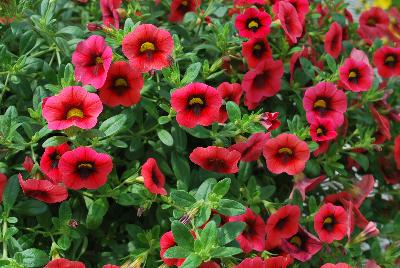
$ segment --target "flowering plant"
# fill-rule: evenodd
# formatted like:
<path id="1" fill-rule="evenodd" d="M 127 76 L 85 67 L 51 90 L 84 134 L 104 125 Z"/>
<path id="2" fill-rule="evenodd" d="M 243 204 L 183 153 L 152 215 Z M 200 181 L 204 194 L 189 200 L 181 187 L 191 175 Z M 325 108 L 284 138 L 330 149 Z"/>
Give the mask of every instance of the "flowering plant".
<path id="1" fill-rule="evenodd" d="M 82 267 L 125 268 L 178 266 L 184 268 L 339 267 L 398 267 L 400 260 L 400 215 L 399 211 L 400 157 L 400 10 L 389 3 L 357 12 L 343 0 L 99 0 L 5 0 L 0 3 L 0 200 L 0 238 L 2 249 L 1 267 Z"/>

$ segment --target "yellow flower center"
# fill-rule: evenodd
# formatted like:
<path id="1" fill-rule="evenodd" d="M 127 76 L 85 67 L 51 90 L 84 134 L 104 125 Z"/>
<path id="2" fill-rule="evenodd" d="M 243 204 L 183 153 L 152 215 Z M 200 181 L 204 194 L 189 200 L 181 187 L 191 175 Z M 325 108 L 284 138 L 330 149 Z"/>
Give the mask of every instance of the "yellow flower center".
<path id="1" fill-rule="evenodd" d="M 314 103 L 314 108 L 326 108 L 327 106 L 326 101 L 321 99 L 317 101 Z"/>
<path id="2" fill-rule="evenodd" d="M 356 78 L 357 77 L 357 73 L 354 71 L 352 71 L 350 72 L 348 77 L 351 78 Z"/>
<path id="3" fill-rule="evenodd" d="M 261 45 L 257 44 L 256 44 L 253 49 L 256 50 L 261 50 L 262 49 Z"/>
<path id="4" fill-rule="evenodd" d="M 302 245 L 302 241 L 300 237 L 299 236 L 295 236 L 291 238 L 290 241 L 291 243 L 297 245 L 297 247 L 300 247 Z"/>
<path id="5" fill-rule="evenodd" d="M 323 134 L 323 130 L 320 128 L 318 128 L 316 132 L 318 133 L 316 134 Z"/>
<path id="6" fill-rule="evenodd" d="M 83 111 L 77 108 L 73 108 L 69 110 L 67 114 L 67 119 L 73 118 L 74 117 L 83 118 L 84 116 Z"/>
<path id="7" fill-rule="evenodd" d="M 385 63 L 391 63 L 395 62 L 395 58 L 392 56 L 388 56 L 387 58 L 386 56 Z"/>
<path id="8" fill-rule="evenodd" d="M 189 101 L 189 105 L 193 105 L 197 104 L 202 105 L 204 104 L 204 101 L 200 98 L 197 97 L 193 98 Z"/>
<path id="9" fill-rule="evenodd" d="M 82 163 L 78 165 L 78 168 L 81 169 L 92 169 L 93 167 L 93 165 L 89 163 Z"/>
<path id="10" fill-rule="evenodd" d="M 259 26 L 259 24 L 255 21 L 254 20 L 252 21 L 248 24 L 248 28 L 258 28 Z"/>
<path id="11" fill-rule="evenodd" d="M 292 155 L 293 153 L 293 152 L 290 148 L 284 147 L 285 148 L 280 148 L 278 152 L 281 154 L 287 154 Z"/>
<path id="12" fill-rule="evenodd" d="M 183 1 L 182 0 L 181 5 L 186 6 L 188 5 L 188 2 L 187 1 Z"/>
<path id="13" fill-rule="evenodd" d="M 95 60 L 96 64 L 96 65 L 103 64 L 103 60 L 102 57 L 98 56 L 98 58 L 97 56 Z"/>
<path id="14" fill-rule="evenodd" d="M 331 224 L 333 221 L 334 220 L 330 217 L 326 217 L 328 218 L 325 218 L 323 223 L 326 224 Z"/>
<path id="15" fill-rule="evenodd" d="M 155 50 L 155 47 L 153 43 L 149 42 L 146 42 L 142 44 L 140 48 L 140 52 L 153 51 Z"/>
<path id="16" fill-rule="evenodd" d="M 119 78 L 115 80 L 114 85 L 117 87 L 127 87 L 128 85 L 127 81 L 123 78 Z"/>

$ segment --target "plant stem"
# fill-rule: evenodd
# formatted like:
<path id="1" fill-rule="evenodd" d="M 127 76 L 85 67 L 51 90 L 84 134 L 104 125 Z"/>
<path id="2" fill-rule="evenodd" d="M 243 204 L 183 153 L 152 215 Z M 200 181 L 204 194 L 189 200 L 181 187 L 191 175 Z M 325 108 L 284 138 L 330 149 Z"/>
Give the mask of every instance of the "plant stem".
<path id="1" fill-rule="evenodd" d="M 7 259 L 8 257 L 7 240 L 6 242 L 5 238 L 8 226 L 7 225 L 7 216 L 3 218 L 2 236 L 3 244 L 3 253 L 2 257 L 3 259 Z"/>

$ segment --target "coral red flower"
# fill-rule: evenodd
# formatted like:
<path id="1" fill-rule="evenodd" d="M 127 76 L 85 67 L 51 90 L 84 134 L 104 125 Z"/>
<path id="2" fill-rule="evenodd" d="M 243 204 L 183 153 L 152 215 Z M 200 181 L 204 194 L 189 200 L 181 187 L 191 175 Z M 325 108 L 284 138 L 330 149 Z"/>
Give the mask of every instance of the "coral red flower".
<path id="1" fill-rule="evenodd" d="M 27 156 L 26 156 L 22 165 L 25 170 L 29 173 L 31 173 L 34 166 L 34 163 L 31 157 Z"/>
<path id="2" fill-rule="evenodd" d="M 386 35 L 388 31 L 389 23 L 389 17 L 383 9 L 376 7 L 370 9 L 361 13 L 359 20 L 359 27 L 357 31 L 361 38 L 363 38 L 368 44 L 372 44 L 376 38 L 380 38 Z"/>
<path id="3" fill-rule="evenodd" d="M 387 118 L 387 117 L 379 113 L 376 108 L 372 105 L 369 106 L 372 115 L 377 124 L 377 131 L 375 134 L 377 137 L 374 143 L 377 144 L 381 144 L 385 141 L 387 140 L 391 140 L 390 123 L 390 122 Z"/>
<path id="4" fill-rule="evenodd" d="M 318 235 L 321 241 L 328 243 L 332 243 L 335 240 L 340 240 L 346 235 L 347 231 L 348 223 L 347 214 L 344 208 L 340 206 L 336 206 L 330 203 L 327 203 L 322 206 L 316 214 L 314 218 L 314 228 Z"/>
<path id="5" fill-rule="evenodd" d="M 120 105 L 127 107 L 137 104 L 140 100 L 140 90 L 142 89 L 144 82 L 141 73 L 136 71 L 126 62 L 119 61 L 112 64 L 108 73 L 107 78 L 103 86 L 98 90 L 101 101 L 108 106 L 113 107 Z"/>
<path id="6" fill-rule="evenodd" d="M 65 87 L 58 95 L 56 95 L 48 98 L 44 104 L 42 113 L 44 118 L 48 121 L 48 128 L 54 130 L 62 130 L 74 126 L 84 129 L 88 129 L 93 128 L 96 124 L 98 115 L 102 112 L 103 106 L 97 94 L 87 92 L 84 88 L 77 86 Z"/>
<path id="7" fill-rule="evenodd" d="M 153 158 L 149 158 L 142 167 L 141 175 L 144 177 L 144 184 L 147 189 L 152 193 L 155 194 L 166 195 L 167 193 L 164 187 L 165 183 L 165 178 L 163 174 L 160 170 L 155 159 Z"/>
<path id="8" fill-rule="evenodd" d="M 217 263 L 213 261 L 210 261 L 203 263 L 198 267 L 201 268 L 220 268 L 220 265 Z"/>
<path id="9" fill-rule="evenodd" d="M 270 30 L 271 19 L 270 15 L 266 12 L 255 8 L 248 8 L 241 14 L 236 17 L 235 22 L 235 27 L 238 31 L 240 36 L 246 38 L 253 38 L 257 37 L 264 38 L 269 34 Z"/>
<path id="10" fill-rule="evenodd" d="M 8 178 L 7 177 L 5 174 L 0 173 L 0 203 L 2 200 L 3 194 L 5 187 L 6 187 Z"/>
<path id="11" fill-rule="evenodd" d="M 175 265 L 179 267 L 185 260 L 185 259 L 165 258 L 163 257 L 165 252 L 170 248 L 176 246 L 176 245 L 172 231 L 168 231 L 161 236 L 160 241 L 160 256 L 164 263 L 169 266 L 173 266 Z"/>
<path id="12" fill-rule="evenodd" d="M 275 19 L 279 19 L 281 26 L 284 31 L 286 35 L 292 43 L 297 43 L 297 39 L 302 36 L 303 28 L 302 23 L 301 23 L 299 15 L 296 10 L 294 6 L 289 2 L 285 1 L 280 1 L 275 3 L 272 9 L 275 15 Z"/>
<path id="13" fill-rule="evenodd" d="M 343 33 L 342 28 L 337 22 L 333 22 L 330 26 L 329 30 L 326 34 L 324 45 L 325 52 L 327 53 L 335 59 L 340 55 L 342 48 L 342 39 Z"/>
<path id="14" fill-rule="evenodd" d="M 265 260 L 264 262 L 265 266 L 263 267 L 268 268 L 284 268 L 288 267 L 291 263 L 292 262 L 291 258 L 282 256 L 278 256 L 276 257 L 271 257 Z"/>
<path id="15" fill-rule="evenodd" d="M 242 43 L 242 52 L 243 56 L 246 60 L 249 67 L 251 68 L 255 68 L 258 64 L 264 60 L 271 59 L 272 59 L 272 51 L 269 45 L 268 40 L 264 37 L 255 37 L 257 38 L 252 38 L 247 41 Z"/>
<path id="16" fill-rule="evenodd" d="M 235 268 L 266 268 L 264 261 L 261 257 L 256 257 L 254 258 L 248 258 L 244 259 L 241 263 L 235 266 Z"/>
<path id="17" fill-rule="evenodd" d="M 100 88 L 104 83 L 106 79 L 107 73 L 110 67 L 112 60 L 113 53 L 111 47 L 107 46 L 107 45 L 103 37 L 95 35 L 92 35 L 86 40 L 79 42 L 72 56 L 72 62 L 75 67 L 75 79 L 82 82 L 85 85 L 89 84 L 96 88 Z"/>
<path id="18" fill-rule="evenodd" d="M 393 151 L 392 153 L 384 156 L 382 156 L 378 159 L 379 167 L 379 168 L 383 175 L 383 177 L 388 184 L 395 184 L 400 183 L 400 171 L 396 166 L 395 158 L 393 155 Z M 400 150 L 399 148 L 399 152 L 400 154 Z"/>
<path id="19" fill-rule="evenodd" d="M 333 263 L 328 263 L 323 265 L 319 268 L 352 268 L 351 266 L 345 263 L 331 264 Z"/>
<path id="20" fill-rule="evenodd" d="M 232 83 L 224 82 L 219 85 L 217 89 L 221 97 L 225 102 L 232 101 L 239 105 L 241 96 L 242 96 L 242 92 L 243 92 L 240 84 L 236 83 L 230 84 Z M 227 120 L 228 117 L 226 109 L 223 105 L 220 109 L 219 112 L 219 117 L 218 122 L 223 123 Z"/>
<path id="21" fill-rule="evenodd" d="M 296 10 L 300 21 L 302 25 L 304 25 L 306 16 L 308 14 L 309 10 L 309 4 L 308 0 L 284 0 L 286 1 L 293 5 L 293 6 Z"/>
<path id="22" fill-rule="evenodd" d="M 285 172 L 290 175 L 294 175 L 299 173 L 303 171 L 308 160 L 310 155 L 310 151 L 307 145 L 307 143 L 299 139 L 296 135 L 284 133 L 277 136 L 277 137 L 269 139 L 264 146 L 263 153 L 266 160 L 267 167 L 269 171 L 275 174 L 279 174 Z"/>
<path id="23" fill-rule="evenodd" d="M 251 102 L 259 102 L 265 97 L 270 97 L 274 96 L 279 92 L 281 85 L 281 79 L 283 75 L 284 71 L 283 64 L 280 60 L 275 61 L 271 58 L 262 62 L 254 69 L 247 72 L 244 76 L 242 82 L 242 88 L 246 94 L 246 98 Z"/>
<path id="24" fill-rule="evenodd" d="M 112 171 L 113 165 L 111 157 L 107 154 L 102 153 L 98 153 L 90 147 L 79 147 L 71 151 L 65 152 L 62 156 L 58 164 L 59 170 L 63 177 L 64 184 L 69 188 L 76 190 L 84 188 L 91 189 L 96 189 L 102 186 L 106 183 L 108 174 Z"/>
<path id="25" fill-rule="evenodd" d="M 333 83 L 325 82 L 319 82 L 316 86 L 308 88 L 305 93 L 303 100 L 303 106 L 306 112 L 306 118 L 309 123 L 315 123 L 317 117 L 322 118 L 329 118 L 338 126 L 342 125 L 344 121 L 344 117 L 343 113 L 347 110 L 347 99 L 345 93 L 342 91 L 337 89 Z"/>
<path id="26" fill-rule="evenodd" d="M 171 4 L 171 11 L 169 15 L 168 20 L 171 22 L 178 22 L 182 21 L 186 13 L 190 12 L 194 12 L 200 5 L 202 1 L 200 0 L 173 0 Z"/>
<path id="27" fill-rule="evenodd" d="M 241 153 L 241 158 L 240 160 L 244 162 L 250 162 L 258 160 L 262 153 L 264 144 L 265 144 L 270 137 L 270 133 L 256 133 L 252 135 L 251 135 L 247 141 L 237 143 L 229 147 L 229 150 L 233 150 L 237 151 Z"/>
<path id="28" fill-rule="evenodd" d="M 85 268 L 85 264 L 81 262 L 77 261 L 72 261 L 67 259 L 61 258 L 57 258 L 59 259 L 55 259 L 49 262 L 44 268 Z"/>
<path id="29" fill-rule="evenodd" d="M 320 240 L 316 237 L 308 232 L 303 227 L 299 225 L 299 228 L 297 233 L 291 237 L 286 239 L 282 239 L 282 244 L 281 246 L 283 250 L 289 254 L 294 258 L 302 262 L 305 262 L 309 260 L 317 253 L 321 250 L 322 244 Z"/>
<path id="30" fill-rule="evenodd" d="M 262 6 L 266 4 L 266 0 L 234 0 L 234 5 L 237 6 L 245 6 L 258 5 Z"/>
<path id="31" fill-rule="evenodd" d="M 400 171 L 400 135 L 396 136 L 396 137 L 394 141 L 394 158 L 396 163 L 397 169 L 399 169 Z"/>
<path id="32" fill-rule="evenodd" d="M 70 150 L 69 144 L 65 143 L 57 146 L 54 146 L 46 147 L 40 161 L 40 168 L 43 173 L 47 176 L 49 177 L 49 179 L 56 183 L 61 182 L 62 182 L 62 175 L 59 170 L 58 164 L 61 157 L 64 153 Z"/>
<path id="33" fill-rule="evenodd" d="M 236 239 L 244 253 L 248 253 L 253 250 L 262 252 L 264 250 L 265 240 L 265 224 L 263 220 L 260 216 L 256 214 L 249 208 L 247 208 L 245 213 L 241 215 L 237 216 L 229 217 L 229 222 L 243 222 L 247 224 L 244 230 Z"/>
<path id="34" fill-rule="evenodd" d="M 202 83 L 195 82 L 178 89 L 171 94 L 171 106 L 177 113 L 176 120 L 180 125 L 188 128 L 192 128 L 198 125 L 206 126 L 210 125 L 218 120 L 219 112 L 222 102 L 222 98 L 216 89 L 212 87 Z"/>
<path id="35" fill-rule="evenodd" d="M 286 239 L 291 237 L 297 233 L 299 224 L 300 214 L 300 210 L 298 206 L 294 205 L 287 205 L 282 207 L 268 218 L 266 225 L 266 232 L 268 239 L 270 243 L 275 244 L 282 239 Z"/>
<path id="36" fill-rule="evenodd" d="M 331 119 L 325 118 L 316 117 L 314 122 L 310 127 L 310 135 L 313 141 L 320 142 L 324 141 L 328 141 L 336 138 L 337 134 L 336 129 L 336 125 Z"/>
<path id="37" fill-rule="evenodd" d="M 159 70 L 170 65 L 170 59 L 174 46 L 173 40 L 171 34 L 166 30 L 157 27 L 151 24 L 143 24 L 138 26 L 136 29 L 125 36 L 122 42 L 122 50 L 125 56 L 127 57 L 132 68 L 141 72 L 147 72 L 151 70 Z"/>
<path id="38" fill-rule="evenodd" d="M 232 174 L 238 172 L 238 163 L 240 159 L 241 155 L 238 151 L 231 151 L 225 148 L 213 146 L 209 146 L 205 148 L 201 147 L 195 148 L 191 153 L 189 157 L 192 162 L 198 165 L 203 169 L 215 172 L 227 174 Z"/>
<path id="39" fill-rule="evenodd" d="M 117 10 L 121 6 L 122 2 L 122 0 L 100 0 L 100 6 L 102 14 L 103 22 L 104 26 L 110 27 L 112 24 L 117 30 L 119 27 L 119 16 Z"/>
<path id="40" fill-rule="evenodd" d="M 354 92 L 358 92 L 367 91 L 371 88 L 372 84 L 373 76 L 373 70 L 369 63 L 362 61 L 357 60 L 351 57 L 346 59 L 341 67 L 339 67 L 339 73 L 340 81 L 344 86 L 345 88 Z"/>
<path id="41" fill-rule="evenodd" d="M 266 130 L 271 131 L 278 128 L 280 126 L 280 122 L 278 118 L 279 114 L 279 112 L 266 112 L 261 115 L 260 122 L 265 128 Z"/>
<path id="42" fill-rule="evenodd" d="M 395 48 L 387 46 L 383 46 L 376 51 L 373 56 L 373 61 L 378 70 L 379 75 L 385 78 L 389 78 L 395 76 L 400 76 L 400 49 L 399 47 Z"/>
<path id="43" fill-rule="evenodd" d="M 64 201 L 68 198 L 68 193 L 65 187 L 61 185 L 54 183 L 48 180 L 43 180 L 29 179 L 24 181 L 22 175 L 18 174 L 19 183 L 25 195 L 47 203 L 56 203 Z"/>
<path id="44" fill-rule="evenodd" d="M 297 190 L 300 194 L 304 202 L 306 195 L 306 193 L 313 190 L 314 189 L 322 182 L 326 179 L 326 178 L 325 174 L 320 176 L 312 179 L 307 178 L 304 176 L 299 176 L 295 177 L 295 182 L 291 193 L 289 197 L 289 199 L 293 199 L 294 191 Z"/>

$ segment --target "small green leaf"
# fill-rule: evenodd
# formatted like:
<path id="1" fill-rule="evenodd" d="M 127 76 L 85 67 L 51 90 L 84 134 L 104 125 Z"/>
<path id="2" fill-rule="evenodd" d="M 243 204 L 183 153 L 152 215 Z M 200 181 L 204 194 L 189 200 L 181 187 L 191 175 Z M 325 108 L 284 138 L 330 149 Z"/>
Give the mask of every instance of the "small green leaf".
<path id="1" fill-rule="evenodd" d="M 14 211 L 19 214 L 29 216 L 35 216 L 45 213 L 48 208 L 47 204 L 35 199 L 31 199 L 27 200 L 21 201 L 14 206 L 13 211 Z"/>
<path id="2" fill-rule="evenodd" d="M 8 179 L 5 189 L 3 193 L 3 208 L 7 215 L 11 209 L 13 207 L 17 197 L 20 190 L 20 186 L 18 181 L 17 175 L 12 176 Z"/>
<path id="3" fill-rule="evenodd" d="M 184 258 L 188 257 L 191 253 L 191 251 L 179 246 L 175 246 L 168 249 L 164 254 L 164 258 Z"/>
<path id="4" fill-rule="evenodd" d="M 229 190 L 231 182 L 230 178 L 225 178 L 217 183 L 213 188 L 212 192 L 218 196 L 221 197 L 223 197 Z"/>
<path id="5" fill-rule="evenodd" d="M 172 224 L 171 228 L 174 238 L 174 239 L 178 246 L 182 247 L 189 250 L 192 250 L 193 248 L 194 239 L 190 232 L 189 228 L 185 225 L 182 223 L 178 221 L 174 221 Z"/>
<path id="6" fill-rule="evenodd" d="M 350 152 L 349 155 L 362 167 L 364 171 L 368 171 L 369 165 L 369 160 L 367 156 L 363 154 L 355 153 Z"/>
<path id="7" fill-rule="evenodd" d="M 228 101 L 226 104 L 226 107 L 230 121 L 234 122 L 241 119 L 241 112 L 240 108 L 236 103 L 232 101 Z"/>
<path id="8" fill-rule="evenodd" d="M 218 206 L 216 209 L 217 211 L 223 215 L 228 216 L 234 216 L 244 214 L 246 210 L 245 206 L 238 202 L 233 200 L 225 199 L 221 199 L 218 204 Z"/>
<path id="9" fill-rule="evenodd" d="M 125 114 L 119 114 L 109 118 L 102 123 L 99 128 L 100 131 L 105 132 L 103 133 L 107 136 L 110 136 L 119 132 L 124 126 L 127 120 L 127 115 Z"/>
<path id="10" fill-rule="evenodd" d="M 103 218 L 107 211 L 109 206 L 107 201 L 105 198 L 101 198 L 96 200 L 90 205 L 88 213 L 86 220 L 86 224 L 88 229 L 95 229 L 99 227 L 103 220 Z"/>
<path id="11" fill-rule="evenodd" d="M 162 143 L 163 143 L 168 146 L 172 146 L 173 144 L 173 138 L 171 134 L 167 131 L 163 129 L 161 129 L 157 131 L 157 134 Z"/>
<path id="12" fill-rule="evenodd" d="M 240 253 L 243 251 L 239 248 L 233 247 L 220 247 L 215 249 L 214 249 L 211 254 L 211 257 L 214 258 L 222 258 L 229 257 Z"/>
<path id="13" fill-rule="evenodd" d="M 193 205 L 196 201 L 196 199 L 191 195 L 185 191 L 181 190 L 173 190 L 170 195 L 172 200 L 174 201 L 177 206 L 185 207 L 189 207 Z"/>
<path id="14" fill-rule="evenodd" d="M 180 267 L 181 268 L 195 268 L 199 267 L 202 262 L 202 261 L 201 257 L 194 253 L 192 253 L 187 257 L 185 261 Z"/>
<path id="15" fill-rule="evenodd" d="M 201 69 L 202 64 L 199 62 L 198 62 L 190 65 L 187 69 L 184 76 L 181 81 L 181 85 L 185 85 L 194 81 L 197 77 Z"/>
<path id="16" fill-rule="evenodd" d="M 54 136 L 47 139 L 47 140 L 43 142 L 42 147 L 44 148 L 52 146 L 57 146 L 64 143 L 68 141 L 68 137 L 62 136 Z"/>
<path id="17" fill-rule="evenodd" d="M 25 250 L 21 252 L 17 252 L 15 255 L 15 259 L 17 259 L 23 266 L 27 268 L 42 267 L 48 262 L 49 258 L 47 253 L 41 250 L 35 248 L 31 248 Z"/>
<path id="18" fill-rule="evenodd" d="M 232 241 L 237 238 L 238 235 L 240 235 L 246 226 L 246 223 L 242 222 L 228 222 L 221 227 L 218 232 L 218 237 L 219 245 L 224 245 Z"/>

